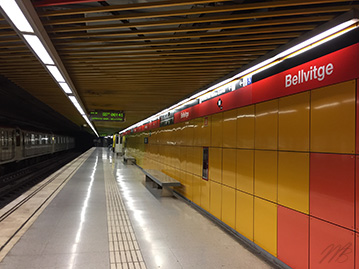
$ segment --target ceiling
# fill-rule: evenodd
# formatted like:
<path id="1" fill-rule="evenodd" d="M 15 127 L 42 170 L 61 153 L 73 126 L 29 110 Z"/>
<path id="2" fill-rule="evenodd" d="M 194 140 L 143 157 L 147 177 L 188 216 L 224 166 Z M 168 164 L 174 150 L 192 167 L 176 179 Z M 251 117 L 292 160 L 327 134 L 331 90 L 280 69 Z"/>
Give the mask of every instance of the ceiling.
<path id="1" fill-rule="evenodd" d="M 41 22 L 68 73 L 87 112 L 94 110 L 124 110 L 126 117 L 125 122 L 93 122 L 99 134 L 111 134 L 146 118 L 172 105 L 235 70 L 310 30 L 355 7 L 359 7 L 359 1 L 308 0 L 304 1 L 288 0 L 281 1 L 247 0 L 220 1 L 206 0 L 178 0 L 162 1 L 140 0 L 116 0 L 102 1 L 80 0 L 33 0 L 32 3 Z M 78 125 L 83 125 L 85 121 L 45 69 L 5 19 L 0 17 L 0 73 Z"/>

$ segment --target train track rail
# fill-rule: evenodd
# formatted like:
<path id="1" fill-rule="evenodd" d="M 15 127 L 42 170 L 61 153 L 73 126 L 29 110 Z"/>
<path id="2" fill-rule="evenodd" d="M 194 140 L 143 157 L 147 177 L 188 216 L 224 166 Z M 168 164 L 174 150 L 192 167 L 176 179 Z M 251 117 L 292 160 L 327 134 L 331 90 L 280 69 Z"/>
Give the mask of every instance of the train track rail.
<path id="1" fill-rule="evenodd" d="M 7 192 L 10 190 L 18 195 L 24 193 L 0 209 L 0 226 L 7 228 L 7 233 L 0 239 L 0 263 L 20 237 L 28 228 L 31 223 L 35 220 L 48 204 L 71 178 L 92 153 L 93 149 L 82 154 L 78 153 L 68 154 L 59 158 L 54 159 L 42 163 L 17 172 L 17 174 L 8 175 L 8 179 L 1 177 L 0 179 L 5 180 L 0 182 L 4 188 L 0 189 L 10 197 L 15 197 Z M 26 189 L 22 186 L 16 189 L 15 185 L 30 185 Z M 12 180 L 11 188 L 7 183 L 10 176 Z M 0 193 L 0 199 L 4 200 L 3 198 Z M 36 171 L 40 167 L 42 171 Z M 30 179 L 35 177 L 35 179 Z"/>
<path id="2" fill-rule="evenodd" d="M 5 206 L 13 200 L 32 187 L 43 180 L 50 175 L 75 158 L 80 155 L 78 153 L 73 152 L 62 155 L 64 154 L 58 156 L 25 168 L 11 173 L 4 176 L 0 177 L 0 209 Z"/>

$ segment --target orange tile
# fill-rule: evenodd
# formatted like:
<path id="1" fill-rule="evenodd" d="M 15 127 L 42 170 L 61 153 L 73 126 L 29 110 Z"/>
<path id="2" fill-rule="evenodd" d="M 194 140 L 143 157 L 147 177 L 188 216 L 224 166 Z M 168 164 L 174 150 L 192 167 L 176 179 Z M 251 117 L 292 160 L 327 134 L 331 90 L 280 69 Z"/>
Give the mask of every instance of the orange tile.
<path id="1" fill-rule="evenodd" d="M 194 148 L 192 147 L 187 147 L 187 169 L 186 171 L 190 173 L 194 173 L 195 159 L 194 152 Z"/>
<path id="2" fill-rule="evenodd" d="M 191 146 L 193 145 L 194 135 L 194 130 L 193 126 L 194 126 L 192 123 L 188 121 L 189 122 L 184 122 L 182 128 L 182 133 L 184 137 L 184 144 L 187 145 Z"/>
<path id="3" fill-rule="evenodd" d="M 236 188 L 242 191 L 253 194 L 254 182 L 254 150 L 250 150 L 238 149 L 237 151 L 237 155 L 236 182 Z"/>
<path id="4" fill-rule="evenodd" d="M 235 188 L 236 186 L 236 149 L 228 149 L 224 148 L 223 151 L 223 163 L 222 180 L 222 184 Z"/>
<path id="5" fill-rule="evenodd" d="M 240 191 L 236 191 L 236 231 L 237 231 L 244 236 L 250 240 L 253 241 L 253 224 L 254 202 L 254 197 L 251 195 Z"/>
<path id="6" fill-rule="evenodd" d="M 292 268 L 309 268 L 309 216 L 281 206 L 278 206 L 278 258 Z"/>
<path id="7" fill-rule="evenodd" d="M 201 189 L 201 207 L 205 210 L 209 212 L 210 212 L 210 181 L 202 180 L 200 181 Z"/>
<path id="8" fill-rule="evenodd" d="M 262 103 L 256 104 L 255 128 L 255 149 L 272 149 L 277 150 L 278 130 L 278 99 Z"/>
<path id="9" fill-rule="evenodd" d="M 354 229 L 355 212 L 354 208 L 355 204 L 355 159 L 354 155 L 334 154 L 327 154 L 311 153 L 310 160 L 310 214 L 314 216 L 350 229 Z"/>
<path id="10" fill-rule="evenodd" d="M 209 179 L 221 183 L 222 181 L 222 148 L 209 148 Z"/>
<path id="11" fill-rule="evenodd" d="M 310 102 L 310 92 L 306 92 L 282 98 L 279 99 L 279 150 L 300 151 L 309 151 L 309 134 Z"/>
<path id="12" fill-rule="evenodd" d="M 347 82 L 341 83 L 317 89 L 312 91 L 311 96 L 311 151 L 314 152 L 339 153 L 346 153 L 350 154 L 355 152 L 355 110 L 356 106 L 355 101 L 355 81 L 349 81 Z"/>
<path id="13" fill-rule="evenodd" d="M 254 105 L 250 105 L 252 106 L 249 106 L 237 109 L 237 147 L 240 148 L 244 148 L 253 149 L 254 147 L 254 141 L 255 119 L 255 109 Z"/>
<path id="14" fill-rule="evenodd" d="M 203 148 L 201 147 L 193 147 L 194 163 L 193 164 L 193 174 L 200 176 L 202 175 L 202 160 Z"/>
<path id="15" fill-rule="evenodd" d="M 185 173 L 185 197 L 190 200 L 192 200 L 193 194 L 193 175 L 189 173 Z"/>
<path id="16" fill-rule="evenodd" d="M 223 137 L 223 113 L 219 113 L 211 116 L 211 146 L 214 147 L 222 147 Z"/>
<path id="17" fill-rule="evenodd" d="M 193 180 L 192 197 L 192 201 L 196 204 L 200 206 L 201 204 L 201 183 L 202 179 L 201 178 L 197 176 L 193 176 Z"/>
<path id="18" fill-rule="evenodd" d="M 235 229 L 236 214 L 236 193 L 235 189 L 222 185 L 222 204 L 221 208 L 222 214 L 222 221 L 234 229 Z"/>
<path id="19" fill-rule="evenodd" d="M 223 135 L 223 147 L 234 148 L 236 148 L 237 138 L 237 125 L 236 127 L 237 119 L 237 110 L 231 110 L 229 111 L 223 112 L 223 131 L 222 129 Z"/>
<path id="20" fill-rule="evenodd" d="M 221 214 L 222 216 L 221 208 L 222 210 L 222 185 L 216 182 L 212 181 L 210 181 L 210 213 L 217 218 L 221 220 L 222 219 Z"/>
<path id="21" fill-rule="evenodd" d="M 307 214 L 309 214 L 309 153 L 293 152 L 278 152 L 278 203 L 285 206 Z"/>
<path id="22" fill-rule="evenodd" d="M 196 146 L 202 146 L 209 147 L 211 142 L 211 122 L 209 118 L 210 117 L 202 117 L 204 118 L 199 118 L 192 121 L 190 122 L 193 122 L 194 134 L 193 145 Z"/>
<path id="23" fill-rule="evenodd" d="M 277 202 L 277 151 L 265 151 L 255 150 L 255 180 L 254 185 L 255 191 L 255 195 L 274 202 Z"/>
<path id="24" fill-rule="evenodd" d="M 180 149 L 180 169 L 184 171 L 187 171 L 187 147 L 185 146 L 181 146 Z"/>
<path id="25" fill-rule="evenodd" d="M 350 268 L 354 268 L 355 238 L 354 232 L 318 219 L 310 217 L 310 268 L 319 269 L 329 269 Z"/>
<path id="26" fill-rule="evenodd" d="M 275 204 L 259 198 L 254 198 L 254 243 L 255 243 L 270 253 L 274 256 L 277 256 L 277 205 Z"/>

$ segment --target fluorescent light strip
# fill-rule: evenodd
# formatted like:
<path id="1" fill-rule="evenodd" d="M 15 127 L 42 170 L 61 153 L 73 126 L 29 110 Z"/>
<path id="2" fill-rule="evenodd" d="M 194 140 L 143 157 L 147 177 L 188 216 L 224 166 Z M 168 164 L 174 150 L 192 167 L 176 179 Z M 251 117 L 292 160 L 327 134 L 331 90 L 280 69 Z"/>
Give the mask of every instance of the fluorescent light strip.
<path id="1" fill-rule="evenodd" d="M 60 71 L 54 62 L 52 58 L 39 38 L 34 33 L 33 29 L 15 0 L 0 0 L 0 6 L 18 30 L 22 33 L 24 38 L 29 45 L 58 83 L 66 94 L 72 94 L 72 91 L 66 82 Z M 87 117 L 86 114 L 77 100 L 75 96 L 68 96 L 76 108 L 84 118 L 96 135 L 99 136 L 96 130 Z"/>
<path id="2" fill-rule="evenodd" d="M 261 63 L 235 76 L 236 77 L 241 74 L 249 75 L 248 74 L 253 75 L 262 71 L 279 63 L 284 60 L 298 55 L 304 52 L 316 47 L 329 41 L 351 30 L 355 29 L 358 25 L 354 25 L 358 22 L 358 19 L 353 19 L 338 25 L 299 44 L 291 48 L 286 50 L 271 58 L 265 61 L 269 63 L 263 64 Z M 256 70 L 250 70 L 254 68 Z M 266 66 L 269 65 L 269 67 Z"/>
<path id="3" fill-rule="evenodd" d="M 98 138 L 99 136 L 97 132 L 92 124 L 86 115 L 82 115 L 83 117 L 94 132 L 97 136 Z"/>
<path id="4" fill-rule="evenodd" d="M 309 39 L 289 49 L 284 51 L 276 56 L 278 58 L 285 57 L 304 48 L 316 43 L 317 42 L 321 40 L 325 41 L 322 43 L 329 41 L 327 40 L 322 40 L 337 33 L 347 28 L 357 22 L 358 22 L 358 19 L 353 19 L 346 22 L 340 24 Z"/>
<path id="5" fill-rule="evenodd" d="M 27 42 L 36 54 L 45 65 L 54 65 L 54 62 L 49 54 L 38 37 L 35 35 L 23 34 L 24 37 Z"/>
<path id="6" fill-rule="evenodd" d="M 241 78 L 250 74 L 253 75 L 266 69 L 270 68 L 288 58 L 296 56 L 304 52 L 309 50 L 337 37 L 358 27 L 357 22 L 358 24 L 359 19 L 353 19 L 346 22 L 340 24 L 303 42 L 298 44 L 293 47 L 282 52 L 273 57 L 266 60 L 256 65 L 241 72 L 230 78 L 220 82 L 200 92 L 195 94 L 188 98 L 148 118 L 125 129 L 119 133 L 123 133 L 133 128 L 139 127 L 141 123 L 141 125 L 146 122 L 151 121 L 165 114 L 171 110 L 197 98 L 230 82 L 236 79 Z"/>
<path id="7" fill-rule="evenodd" d="M 66 82 L 60 82 L 59 84 L 63 90 L 66 94 L 72 94 L 72 91 Z"/>
<path id="8" fill-rule="evenodd" d="M 76 108 L 80 113 L 82 115 L 86 115 L 86 114 L 79 103 L 75 96 L 69 96 L 69 98 Z"/>
<path id="9" fill-rule="evenodd" d="M 320 45 L 338 37 L 356 28 L 357 27 L 356 23 L 355 25 L 353 25 L 332 35 L 327 37 L 322 40 L 319 41 L 293 53 L 285 57 L 285 59 L 294 57 L 307 51 Z"/>
<path id="10" fill-rule="evenodd" d="M 30 24 L 19 7 L 15 1 L 16 0 L 0 0 L 0 5 L 1 7 L 12 22 L 20 32 L 23 32 L 34 33 L 34 31 Z"/>
<path id="11" fill-rule="evenodd" d="M 47 68 L 53 76 L 57 82 L 65 82 L 65 79 L 64 78 L 57 67 L 56 66 L 46 65 Z"/>

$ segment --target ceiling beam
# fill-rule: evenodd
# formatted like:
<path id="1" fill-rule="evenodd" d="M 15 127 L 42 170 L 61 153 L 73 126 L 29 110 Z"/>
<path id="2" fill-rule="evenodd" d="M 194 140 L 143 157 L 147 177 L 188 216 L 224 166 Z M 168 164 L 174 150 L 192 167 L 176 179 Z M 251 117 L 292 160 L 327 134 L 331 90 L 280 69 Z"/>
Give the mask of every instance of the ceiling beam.
<path id="1" fill-rule="evenodd" d="M 127 48 L 111 49 L 104 51 L 99 50 L 95 50 L 63 51 L 59 50 L 59 54 L 64 55 L 62 56 L 69 55 L 83 55 L 90 56 L 95 54 L 100 55 L 108 55 L 112 53 L 126 53 L 126 54 L 134 52 L 157 52 L 162 51 L 159 53 L 165 53 L 166 50 L 171 52 L 178 51 L 182 51 L 186 50 L 188 54 L 193 52 L 187 50 L 197 50 L 220 49 L 227 48 L 231 49 L 239 47 L 255 47 L 259 50 L 260 46 L 273 45 L 278 45 L 287 43 L 289 39 L 276 39 L 274 40 L 266 40 L 258 42 L 253 42 L 249 41 L 227 44 L 198 45 L 194 45 L 174 46 L 172 47 L 168 46 L 164 46 L 145 48 Z M 202 51 L 202 53 L 209 53 L 209 51 Z M 193 51 L 194 53 L 199 51 Z"/>
<path id="2" fill-rule="evenodd" d="M 64 56 L 64 60 L 75 59 L 82 59 L 85 57 L 91 59 L 112 58 L 110 59 L 121 58 L 130 58 L 134 56 L 151 57 L 155 56 L 156 58 L 163 56 L 163 58 L 170 56 L 179 56 L 184 55 L 190 57 L 197 57 L 197 55 L 202 54 L 208 55 L 211 54 L 234 53 L 239 53 L 241 52 L 246 54 L 243 54 L 247 56 L 258 55 L 263 55 L 267 52 L 273 50 L 278 46 L 262 46 L 260 47 L 252 47 L 237 49 L 215 50 L 199 51 L 181 52 L 183 51 L 169 52 L 145 52 L 126 54 L 116 54 L 96 55 L 92 54 L 84 55 L 68 55 Z M 253 51 L 259 51 L 256 55 Z"/>
<path id="3" fill-rule="evenodd" d="M 116 34 L 115 37 L 125 36 L 129 36 L 141 34 L 145 35 L 149 34 L 180 33 L 184 32 L 186 33 L 213 30 L 218 30 L 233 29 L 254 27 L 257 28 L 267 26 L 281 25 L 294 24 L 309 23 L 327 21 L 333 18 L 335 15 L 318 15 L 302 17 L 256 21 L 231 23 L 220 23 L 200 26 L 192 25 L 189 27 L 183 27 L 168 28 L 166 29 L 162 28 L 146 30 L 138 30 L 135 32 L 131 31 L 123 32 L 119 32 L 118 30 L 131 28 L 132 27 L 152 27 L 176 24 L 172 20 L 162 21 L 149 21 L 137 23 L 120 24 L 116 24 L 84 26 L 58 27 L 54 27 L 48 30 L 49 33 L 71 32 L 76 31 L 105 30 L 117 30 L 117 33 L 104 33 L 107 34 Z M 189 24 L 189 19 L 183 19 L 178 23 L 181 25 L 185 23 Z M 107 38 L 107 40 L 103 39 L 103 41 L 117 41 L 112 38 Z M 91 40 L 86 39 L 85 42 L 91 42 Z M 139 37 L 140 41 L 143 38 Z M 89 31 L 87 34 L 91 34 Z M 52 37 L 56 39 L 56 36 Z"/>
<path id="4" fill-rule="evenodd" d="M 244 61 L 250 61 L 257 58 L 255 56 L 251 57 L 241 57 L 234 56 L 228 57 L 217 58 L 211 59 L 212 58 L 206 59 L 202 59 L 166 60 L 160 61 L 156 60 L 146 61 L 137 60 L 127 61 L 103 61 L 99 62 L 97 61 L 79 62 L 81 61 L 75 62 L 67 62 L 68 68 L 76 67 L 74 68 L 83 67 L 109 67 L 134 66 L 148 66 L 148 67 L 152 66 L 156 67 L 157 66 L 162 66 L 163 64 L 174 65 L 195 65 L 199 64 L 203 65 L 208 64 L 213 65 L 217 63 L 226 63 Z M 11 62 L 6 62 L 6 65 L 11 65 Z M 18 63 L 13 64 L 18 66 Z"/>
<path id="5" fill-rule="evenodd" d="M 77 4 L 94 2 L 98 2 L 98 0 L 36 0 L 33 2 L 34 6 L 34 7 L 38 7 L 53 6 L 62 5 Z"/>
<path id="6" fill-rule="evenodd" d="M 241 50 L 236 50 L 232 53 L 227 53 L 223 52 L 220 54 L 196 55 L 197 56 L 191 55 L 176 55 L 172 56 L 166 55 L 147 55 L 147 57 L 143 54 L 137 57 L 135 56 L 129 58 L 125 55 L 114 56 L 110 57 L 104 56 L 91 56 L 86 58 L 82 58 L 77 56 L 71 57 L 73 56 L 69 56 L 64 60 L 67 62 L 74 62 L 89 63 L 96 62 L 100 63 L 101 61 L 106 62 L 117 62 L 120 60 L 126 62 L 126 60 L 130 62 L 135 61 L 151 61 L 166 60 L 164 61 L 171 60 L 186 60 L 191 59 L 195 60 L 208 59 L 224 58 L 233 57 L 251 57 L 255 56 L 262 55 L 268 50 L 271 50 L 271 48 L 275 48 L 275 46 L 267 46 L 262 48 L 264 49 L 258 51 L 254 48 L 250 50 L 246 50 L 240 49 Z M 1 60 L 4 57 L 0 57 Z"/>
<path id="7" fill-rule="evenodd" d="M 213 0 L 179 0 L 175 1 L 161 1 L 145 3 L 141 3 L 122 5 L 113 5 L 100 7 L 96 7 L 77 9 L 73 9 L 57 11 L 47 11 L 39 12 L 39 16 L 41 17 L 62 16 L 80 14 L 84 14 L 104 12 L 125 11 L 140 10 L 144 9 L 157 8 L 173 7 L 187 5 L 191 5 L 204 4 L 216 2 L 216 3 L 229 1 L 231 0 L 223 0 L 219 1 Z M 34 4 L 36 7 L 44 5 L 38 5 L 37 1 L 39 4 L 41 0 L 37 0 Z M 64 2 L 64 0 L 42 0 L 42 2 L 47 1 L 55 1 Z M 90 0 L 87 2 L 98 2 L 98 0 L 94 1 Z M 80 1 L 69 1 L 72 2 L 82 2 Z M 85 2 L 87 0 L 82 0 Z"/>
<path id="8" fill-rule="evenodd" d="M 243 5 L 233 5 L 229 6 L 222 6 L 201 8 L 169 11 L 153 12 L 135 14 L 131 13 L 129 14 L 105 16 L 59 19 L 43 21 L 43 25 L 59 25 L 81 23 L 102 22 L 122 20 L 145 19 L 153 19 L 158 18 L 182 16 L 201 15 L 205 14 L 229 12 L 240 11 L 242 10 Z M 231 17 L 229 13 L 227 16 L 221 16 L 223 21 L 234 20 L 235 17 L 239 18 L 242 20 L 258 18 L 289 16 L 309 14 L 314 14 L 336 12 L 344 12 L 356 7 L 355 5 L 347 6 L 349 5 L 341 5 L 343 6 L 318 7 L 298 9 L 279 10 L 275 11 L 259 12 L 246 13 L 239 16 L 236 14 Z M 201 19 L 209 19 L 205 17 L 201 17 Z"/>
<path id="9" fill-rule="evenodd" d="M 266 29 L 268 30 L 263 33 L 258 33 L 244 36 L 241 35 L 241 31 L 226 32 L 222 32 L 217 36 L 222 36 L 219 38 L 209 38 L 216 35 L 210 35 L 206 38 L 195 39 L 189 40 L 190 35 L 187 39 L 183 40 L 179 40 L 175 39 L 170 41 L 153 42 L 151 41 L 154 40 L 150 37 L 146 39 L 152 42 L 150 42 L 128 42 L 100 44 L 74 45 L 69 44 L 68 46 L 57 46 L 58 51 L 74 50 L 79 49 L 104 49 L 117 47 L 137 47 L 160 46 L 180 45 L 191 44 L 211 43 L 234 42 L 254 40 L 276 39 L 285 38 L 293 38 L 298 36 L 302 34 L 302 31 L 292 31 L 284 33 L 275 33 L 272 28 L 272 34 L 265 34 L 270 33 L 270 29 Z M 312 29 L 315 27 L 306 27 L 306 28 Z M 282 29 L 284 30 L 289 28 L 285 27 L 286 29 Z M 239 34 L 239 36 L 235 34 Z"/>

